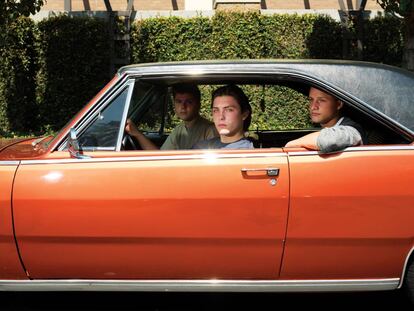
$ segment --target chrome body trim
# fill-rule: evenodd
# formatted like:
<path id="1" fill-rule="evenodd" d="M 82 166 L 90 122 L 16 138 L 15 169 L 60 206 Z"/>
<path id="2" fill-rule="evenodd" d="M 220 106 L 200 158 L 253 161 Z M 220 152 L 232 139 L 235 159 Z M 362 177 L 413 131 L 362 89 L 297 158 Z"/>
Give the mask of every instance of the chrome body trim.
<path id="1" fill-rule="evenodd" d="M 166 291 L 177 292 L 308 292 L 361 291 L 380 291 L 397 289 L 400 279 L 396 278 L 389 279 L 335 280 L 283 280 L 273 281 L 261 280 L 257 281 L 237 280 L 126 280 L 17 280 L 4 280 L 0 281 L 0 291 L 125 291 L 162 292 Z"/>
<path id="2" fill-rule="evenodd" d="M 285 149 L 286 152 L 291 156 L 315 155 L 322 155 L 320 156 L 326 155 L 342 153 L 346 152 L 363 151 L 414 151 L 414 145 L 399 145 L 397 146 L 393 145 L 379 146 L 375 146 L 363 145 L 365 146 L 361 146 L 349 147 L 343 150 L 338 151 L 329 153 L 323 153 L 319 151 L 297 151 L 289 152 L 289 151 Z"/>
<path id="3" fill-rule="evenodd" d="M 256 158 L 279 157 L 287 157 L 287 154 L 282 152 L 274 153 L 264 153 L 230 154 L 220 154 L 209 152 L 208 153 L 196 154 L 184 155 L 146 156 L 124 157 L 109 157 L 101 158 L 79 159 L 66 159 L 24 160 L 20 161 L 22 165 L 45 164 L 60 164 L 79 163 L 114 162 L 146 161 L 154 161 L 177 160 L 195 160 L 199 159 L 213 162 L 218 159 L 241 158 Z"/>
<path id="4" fill-rule="evenodd" d="M 351 151 L 383 151 L 408 150 L 414 150 L 414 145 L 392 145 L 380 146 L 376 146 L 362 145 L 364 146 L 361 146 L 349 147 L 344 150 Z"/>
<path id="5" fill-rule="evenodd" d="M 36 139 L 31 143 L 33 147 L 34 147 L 48 137 L 49 136 L 43 136 L 45 137 L 41 137 L 37 139 Z"/>
<path id="6" fill-rule="evenodd" d="M 20 161 L 0 161 L 0 166 L 14 166 L 19 165 Z"/>
<path id="7" fill-rule="evenodd" d="M 260 152 L 261 149 L 255 149 L 259 152 L 240 153 L 234 154 L 225 154 L 209 151 L 203 153 L 176 155 L 162 155 L 146 156 L 120 157 L 114 150 L 114 157 L 108 157 L 84 159 L 50 159 L 28 160 L 22 160 L 21 165 L 46 164 L 57 164 L 80 163 L 105 162 L 118 162 L 141 161 L 151 161 L 174 160 L 190 160 L 199 159 L 212 160 L 226 158 L 257 158 L 278 157 L 293 156 L 330 155 L 327 153 L 321 153 L 317 151 L 297 151 L 289 152 L 288 150 L 277 152 Z M 363 151 L 414 151 L 414 146 L 410 145 L 408 146 L 377 146 L 369 147 L 371 146 L 350 147 L 338 152 L 331 153 L 329 154 L 334 154 L 346 152 Z M 18 163 L 18 161 L 3 161 L 6 162 L 14 162 Z M 162 153 L 168 151 L 160 151 Z"/>
<path id="8" fill-rule="evenodd" d="M 68 151 L 70 154 L 71 158 L 80 159 L 87 159 L 91 157 L 81 154 L 76 131 L 74 128 L 70 128 L 67 145 L 68 145 Z"/>
<path id="9" fill-rule="evenodd" d="M 408 253 L 407 257 L 406 257 L 402 273 L 399 286 L 398 285 L 398 289 L 399 289 L 403 286 L 405 274 L 408 267 L 407 268 L 410 257 L 413 253 L 414 255 L 414 247 L 412 247 L 410 251 Z"/>

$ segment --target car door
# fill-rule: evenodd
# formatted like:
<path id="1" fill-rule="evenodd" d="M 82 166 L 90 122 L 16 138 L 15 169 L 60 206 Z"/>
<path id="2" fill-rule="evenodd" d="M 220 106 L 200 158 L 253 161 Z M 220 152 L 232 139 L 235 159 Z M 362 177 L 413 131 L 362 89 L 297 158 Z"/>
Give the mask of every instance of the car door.
<path id="1" fill-rule="evenodd" d="M 30 276 L 35 279 L 54 278 L 121 279 L 278 279 L 286 227 L 288 206 L 289 176 L 287 156 L 281 149 L 256 150 L 172 151 L 118 151 L 126 117 L 125 110 L 131 97 L 131 86 L 113 95 L 106 108 L 95 112 L 93 124 L 82 130 L 80 141 L 90 158 L 70 159 L 67 150 L 54 151 L 48 159 L 23 161 L 16 174 L 13 193 L 13 207 L 15 231 L 21 257 Z M 145 92 L 133 91 L 142 98 L 153 98 L 150 87 Z M 137 114 L 145 109 L 138 105 Z"/>
<path id="2" fill-rule="evenodd" d="M 412 244 L 412 221 L 414 217 L 413 201 L 414 195 L 412 186 L 414 182 L 413 146 L 401 145 L 351 147 L 342 152 L 324 155 L 309 151 L 289 151 L 289 158 L 291 177 L 291 197 L 285 254 L 281 274 L 282 279 L 366 279 L 401 278 L 403 266 Z"/>
<path id="3" fill-rule="evenodd" d="M 286 155 L 280 150 L 272 152 L 159 152 L 128 152 L 128 156 L 101 153 L 98 158 L 74 160 L 43 160 L 22 162 L 16 176 L 13 197 L 14 222 L 17 240 L 22 259 L 31 278 L 152 279 L 277 279 L 279 271 L 287 218 L 289 178 Z"/>

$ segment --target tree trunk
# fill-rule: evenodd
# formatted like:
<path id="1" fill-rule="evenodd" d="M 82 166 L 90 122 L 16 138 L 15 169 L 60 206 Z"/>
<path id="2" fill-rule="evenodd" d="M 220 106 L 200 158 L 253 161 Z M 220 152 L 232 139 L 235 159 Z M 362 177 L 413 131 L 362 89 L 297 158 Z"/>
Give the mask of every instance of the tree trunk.
<path id="1" fill-rule="evenodd" d="M 405 16 L 406 33 L 405 34 L 405 43 L 403 59 L 403 67 L 411 71 L 414 71 L 414 11 L 412 11 Z"/>

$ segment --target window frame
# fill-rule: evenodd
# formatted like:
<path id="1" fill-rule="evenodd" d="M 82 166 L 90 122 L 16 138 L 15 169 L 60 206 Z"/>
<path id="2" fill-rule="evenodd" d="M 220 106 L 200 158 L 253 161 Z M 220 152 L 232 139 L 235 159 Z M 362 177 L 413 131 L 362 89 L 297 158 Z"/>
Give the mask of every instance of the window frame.
<path id="1" fill-rule="evenodd" d="M 117 140 L 115 150 L 108 150 L 105 146 L 101 149 L 97 148 L 92 150 L 88 148 L 84 150 L 89 152 L 98 151 L 104 151 L 119 152 L 121 148 L 121 143 L 123 135 L 126 122 L 126 117 L 130 104 L 133 88 L 134 90 L 135 79 L 129 79 L 124 83 L 123 83 L 107 97 L 100 103 L 97 104 L 90 112 L 86 114 L 85 118 L 80 120 L 80 121 L 75 127 L 78 138 L 91 126 L 101 112 L 107 108 L 116 98 L 118 96 L 124 91 L 128 88 L 126 100 L 122 114 L 120 125 L 118 132 Z M 57 151 L 63 151 L 67 149 L 67 139 L 57 149 Z"/>

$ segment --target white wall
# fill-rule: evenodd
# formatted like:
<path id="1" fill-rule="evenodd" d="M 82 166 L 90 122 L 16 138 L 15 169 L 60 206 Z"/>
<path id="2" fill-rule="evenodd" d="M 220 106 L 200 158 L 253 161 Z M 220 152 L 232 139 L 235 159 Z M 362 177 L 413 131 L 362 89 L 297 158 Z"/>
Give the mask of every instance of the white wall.
<path id="1" fill-rule="evenodd" d="M 213 8 L 213 0 L 185 0 L 185 10 L 197 11 L 204 10 L 212 10 Z"/>

